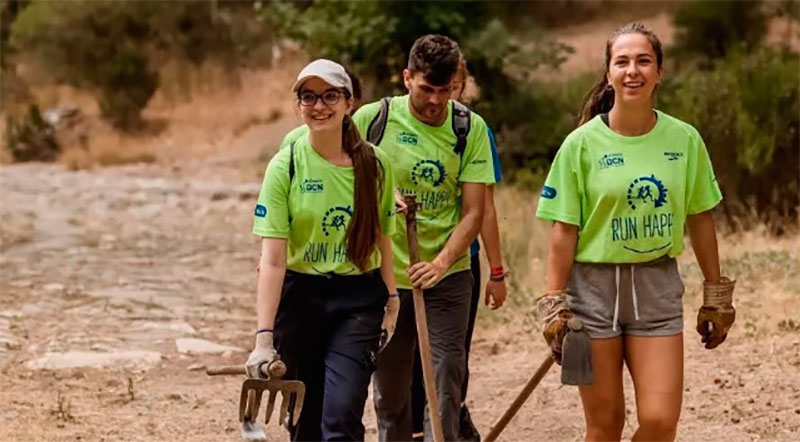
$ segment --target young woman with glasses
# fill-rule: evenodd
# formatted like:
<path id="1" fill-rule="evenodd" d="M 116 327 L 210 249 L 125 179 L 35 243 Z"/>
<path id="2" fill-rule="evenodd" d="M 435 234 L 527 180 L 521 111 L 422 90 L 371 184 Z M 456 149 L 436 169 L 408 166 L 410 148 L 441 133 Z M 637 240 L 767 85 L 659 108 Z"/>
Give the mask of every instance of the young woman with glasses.
<path id="1" fill-rule="evenodd" d="M 301 71 L 292 90 L 296 94 L 298 110 L 310 131 L 273 157 L 268 166 L 255 210 L 253 233 L 262 238 L 257 290 L 257 318 L 256 345 L 245 366 L 250 377 L 262 377 L 262 366 L 280 357 L 288 368 L 286 379 L 298 379 L 306 384 L 306 397 L 298 423 L 289 427 L 292 440 L 364 440 L 362 417 L 379 341 L 384 318 L 384 307 L 389 299 L 396 296 L 390 236 L 393 230 L 394 204 L 391 169 L 384 153 L 361 138 L 349 115 L 353 102 L 352 82 L 342 66 L 329 60 L 315 60 Z"/>

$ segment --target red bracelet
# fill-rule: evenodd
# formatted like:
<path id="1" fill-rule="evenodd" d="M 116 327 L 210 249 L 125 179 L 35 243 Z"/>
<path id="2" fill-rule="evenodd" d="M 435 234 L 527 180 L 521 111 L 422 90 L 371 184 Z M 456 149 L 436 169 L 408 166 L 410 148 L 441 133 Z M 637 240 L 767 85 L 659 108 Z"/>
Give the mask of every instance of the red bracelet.
<path id="1" fill-rule="evenodd" d="M 496 267 L 490 268 L 490 274 L 494 276 L 504 275 L 504 269 L 501 265 L 500 267 Z"/>

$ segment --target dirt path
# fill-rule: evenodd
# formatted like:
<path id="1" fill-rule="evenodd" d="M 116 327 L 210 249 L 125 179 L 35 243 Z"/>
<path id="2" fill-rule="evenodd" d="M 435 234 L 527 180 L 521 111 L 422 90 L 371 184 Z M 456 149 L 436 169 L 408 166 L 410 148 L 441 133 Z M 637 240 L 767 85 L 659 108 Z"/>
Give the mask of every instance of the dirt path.
<path id="1" fill-rule="evenodd" d="M 198 174 L 191 178 L 169 175 L 155 165 L 105 169 L 98 172 L 68 172 L 59 166 L 27 165 L 0 168 L 2 230 L 0 286 L 0 440 L 138 440 L 203 441 L 238 440 L 237 378 L 211 379 L 195 368 L 203 364 L 240 364 L 251 345 L 257 243 L 250 234 L 251 209 L 260 183 L 213 182 Z M 747 282 L 738 287 L 741 299 L 736 331 L 719 351 L 702 350 L 687 321 L 685 398 L 679 440 L 800 440 L 800 284 L 797 280 L 797 242 L 791 241 L 733 250 L 744 273 L 748 268 L 765 280 Z M 472 379 L 469 403 L 477 426 L 485 433 L 518 391 L 545 352 L 532 321 L 520 319 L 504 324 L 500 316 L 481 313 L 472 359 Z M 575 388 L 560 387 L 555 372 L 551 372 L 504 434 L 502 440 L 582 440 L 583 421 Z M 196 338 L 235 348 L 208 355 L 182 354 L 175 347 L 178 338 Z M 116 358 L 110 366 L 98 368 L 39 369 L 47 364 L 85 362 L 90 358 Z M 369 440 L 375 440 L 374 414 L 368 404 L 365 419 Z M 270 435 L 276 440 L 285 440 L 284 432 L 271 424 Z M 778 318 L 795 318 L 781 327 L 765 326 Z M 631 413 L 624 434 L 628 438 L 637 419 Z M 687 312 L 695 311 L 697 295 L 687 297 Z M 769 302 L 771 293 L 778 293 L 776 306 Z M 684 264 L 683 271 L 692 277 L 692 267 Z M 629 396 L 628 410 L 635 410 Z"/>

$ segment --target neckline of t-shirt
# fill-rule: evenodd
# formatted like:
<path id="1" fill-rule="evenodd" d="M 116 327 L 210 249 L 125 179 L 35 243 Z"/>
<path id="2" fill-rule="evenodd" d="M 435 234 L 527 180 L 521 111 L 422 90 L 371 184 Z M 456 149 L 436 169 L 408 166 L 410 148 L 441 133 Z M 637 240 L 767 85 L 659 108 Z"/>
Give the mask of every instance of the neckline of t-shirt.
<path id="1" fill-rule="evenodd" d="M 327 167 L 339 171 L 352 171 L 353 167 L 352 165 L 348 166 L 342 166 L 334 164 L 319 154 L 310 143 L 310 140 L 307 134 L 306 139 L 306 143 L 304 143 L 309 151 L 311 152 L 310 155 L 318 161 Z"/>
<path id="2" fill-rule="evenodd" d="M 650 131 L 644 134 L 636 136 L 625 136 L 615 132 L 603 122 L 599 113 L 594 119 L 594 123 L 602 128 L 600 130 L 614 138 L 618 141 L 630 144 L 637 144 L 645 142 L 657 135 L 661 130 L 664 125 L 665 115 L 657 109 L 652 109 L 656 114 L 656 123 Z"/>
<path id="3" fill-rule="evenodd" d="M 441 126 L 435 126 L 429 125 L 421 121 L 411 112 L 410 105 L 410 96 L 407 94 L 400 97 L 402 102 L 400 103 L 403 107 L 404 111 L 408 113 L 410 120 L 414 126 L 423 129 L 436 131 L 452 127 L 452 100 L 448 100 L 447 113 L 447 117 Z"/>

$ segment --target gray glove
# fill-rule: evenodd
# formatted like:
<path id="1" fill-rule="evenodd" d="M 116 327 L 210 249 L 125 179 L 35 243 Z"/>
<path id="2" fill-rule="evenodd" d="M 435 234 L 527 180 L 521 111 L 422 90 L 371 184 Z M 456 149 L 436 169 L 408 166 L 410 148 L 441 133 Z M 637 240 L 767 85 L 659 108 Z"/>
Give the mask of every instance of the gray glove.
<path id="1" fill-rule="evenodd" d="M 251 353 L 245 365 L 247 376 L 251 378 L 265 378 L 265 376 L 261 371 L 262 365 L 267 364 L 279 358 L 276 351 L 273 346 L 273 334 L 270 332 L 263 332 L 256 335 L 256 341 L 254 350 Z"/>

